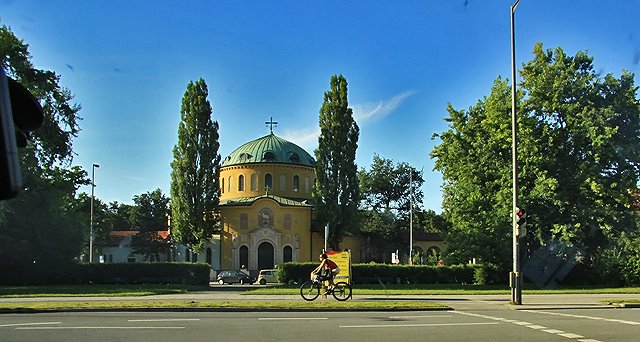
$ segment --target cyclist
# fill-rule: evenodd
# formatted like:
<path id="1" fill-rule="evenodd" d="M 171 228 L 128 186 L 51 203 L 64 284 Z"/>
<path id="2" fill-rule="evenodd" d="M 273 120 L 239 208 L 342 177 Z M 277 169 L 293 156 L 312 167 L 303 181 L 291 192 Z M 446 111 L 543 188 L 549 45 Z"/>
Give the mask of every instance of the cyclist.
<path id="1" fill-rule="evenodd" d="M 333 290 L 334 284 L 333 278 L 340 272 L 340 270 L 336 263 L 328 258 L 326 253 L 322 253 L 319 258 L 321 262 L 317 268 L 312 271 L 312 274 L 318 274 L 322 272 L 322 276 L 328 280 L 329 284 L 326 294 L 330 293 Z"/>

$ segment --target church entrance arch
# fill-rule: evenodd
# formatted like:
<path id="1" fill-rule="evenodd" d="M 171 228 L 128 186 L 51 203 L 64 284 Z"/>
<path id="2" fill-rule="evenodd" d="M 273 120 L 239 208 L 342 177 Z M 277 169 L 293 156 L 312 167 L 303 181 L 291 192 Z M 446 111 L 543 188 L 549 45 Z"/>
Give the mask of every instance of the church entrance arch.
<path id="1" fill-rule="evenodd" d="M 259 244 L 258 249 L 258 270 L 266 269 L 270 269 L 274 268 L 275 263 L 274 262 L 274 246 L 270 243 L 265 241 Z"/>

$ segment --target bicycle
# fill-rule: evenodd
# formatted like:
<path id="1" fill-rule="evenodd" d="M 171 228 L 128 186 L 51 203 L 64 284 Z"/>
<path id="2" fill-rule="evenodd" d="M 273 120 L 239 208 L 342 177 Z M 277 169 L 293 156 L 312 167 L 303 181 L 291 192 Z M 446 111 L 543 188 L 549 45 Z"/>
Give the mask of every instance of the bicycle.
<path id="1" fill-rule="evenodd" d="M 319 275 L 316 276 L 302 284 L 300 288 L 300 294 L 304 300 L 309 301 L 313 301 L 320 295 L 320 291 L 323 286 L 323 282 L 330 278 Z M 348 283 L 344 282 L 336 282 L 332 290 L 327 290 L 326 294 L 332 294 L 335 299 L 339 301 L 345 301 L 351 298 L 352 292 L 352 288 Z"/>

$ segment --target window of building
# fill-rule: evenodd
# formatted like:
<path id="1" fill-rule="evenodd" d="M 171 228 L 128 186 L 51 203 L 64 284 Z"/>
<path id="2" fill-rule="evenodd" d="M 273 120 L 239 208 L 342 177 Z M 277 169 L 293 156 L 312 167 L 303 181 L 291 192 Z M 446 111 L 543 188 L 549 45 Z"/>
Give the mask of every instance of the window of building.
<path id="1" fill-rule="evenodd" d="M 293 152 L 289 155 L 289 160 L 294 163 L 299 163 L 300 159 L 298 154 Z"/>
<path id="2" fill-rule="evenodd" d="M 299 190 L 299 177 L 298 175 L 294 175 L 293 180 L 293 190 L 294 192 L 298 192 Z"/>
<path id="3" fill-rule="evenodd" d="M 273 152 L 269 151 L 268 151 L 263 154 L 263 161 L 275 161 L 275 156 Z"/>
<path id="4" fill-rule="evenodd" d="M 286 191 L 286 176 L 284 175 L 280 175 L 279 188 L 280 192 L 282 192 Z"/>
<path id="5" fill-rule="evenodd" d="M 272 190 L 273 186 L 272 181 L 272 175 L 270 174 L 266 174 L 265 177 L 265 190 L 267 191 Z"/>
<path id="6" fill-rule="evenodd" d="M 256 191 L 258 190 L 257 173 L 256 175 L 255 173 L 251 175 L 250 180 L 251 191 Z"/>
<path id="7" fill-rule="evenodd" d="M 305 176 L 304 181 L 304 183 L 305 193 L 309 193 L 310 191 L 310 181 L 309 177 Z"/>
<path id="8" fill-rule="evenodd" d="M 231 175 L 228 179 L 228 191 L 231 192 L 232 190 L 232 182 L 233 178 Z"/>
<path id="9" fill-rule="evenodd" d="M 244 175 L 239 175 L 238 184 L 238 191 L 244 191 Z"/>
<path id="10" fill-rule="evenodd" d="M 291 246 L 285 246 L 283 249 L 283 262 L 291 262 L 293 261 L 292 254 L 292 250 Z"/>
<path id="11" fill-rule="evenodd" d="M 240 216 L 240 228 L 243 229 L 248 229 L 248 214 L 246 213 L 241 213 Z"/>
<path id="12" fill-rule="evenodd" d="M 130 256 L 127 258 L 127 262 L 130 263 L 135 263 L 136 261 L 135 257 L 134 256 Z"/>
<path id="13" fill-rule="evenodd" d="M 221 180 L 221 193 L 223 193 L 224 195 L 225 191 L 225 180 L 223 177 Z"/>

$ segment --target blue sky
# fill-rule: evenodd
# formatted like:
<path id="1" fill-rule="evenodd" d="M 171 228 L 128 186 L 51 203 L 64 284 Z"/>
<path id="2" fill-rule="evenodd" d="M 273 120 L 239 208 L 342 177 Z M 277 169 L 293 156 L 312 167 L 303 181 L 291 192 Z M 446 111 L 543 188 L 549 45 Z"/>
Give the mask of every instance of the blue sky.
<path id="1" fill-rule="evenodd" d="M 359 168 L 369 167 L 374 153 L 397 162 L 406 162 L 425 172 L 424 207 L 440 212 L 442 176 L 432 170 L 434 163 L 428 154 L 438 142 L 430 136 L 446 129 L 447 102 L 458 108 L 467 108 L 487 94 L 495 78 L 510 76 L 510 37 L 509 8 L 513 1 L 496 0 L 336 1 L 192 1 L 77 0 L 73 1 L 0 0 L 0 24 L 7 25 L 29 45 L 35 67 L 56 71 L 82 108 L 79 137 L 74 141 L 74 165 L 80 165 L 91 174 L 92 162 L 102 165 L 96 172 L 96 197 L 106 202 L 132 203 L 132 197 L 159 188 L 169 196 L 171 151 L 176 142 L 181 100 L 188 82 L 203 77 L 208 84 L 214 119 L 219 123 L 222 158 L 244 143 L 269 133 L 264 123 L 271 117 L 280 123 L 273 132 L 301 146 L 311 153 L 317 147 L 318 113 L 332 74 L 343 74 L 349 83 L 349 101 L 361 130 L 356 162 Z M 518 66 L 530 59 L 534 42 L 541 41 L 546 48 L 562 47 L 569 54 L 586 49 L 595 59 L 596 71 L 619 76 L 623 69 L 639 74 L 640 48 L 640 0 L 521 0 L 516 13 L 516 55 Z M 90 186 L 80 190 L 90 193 Z"/>

